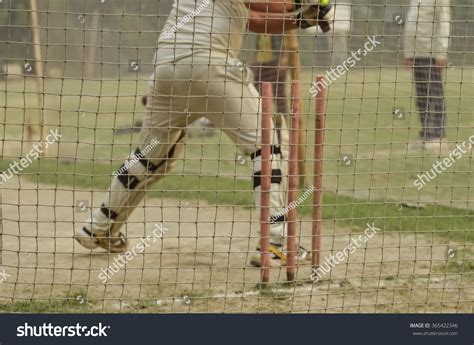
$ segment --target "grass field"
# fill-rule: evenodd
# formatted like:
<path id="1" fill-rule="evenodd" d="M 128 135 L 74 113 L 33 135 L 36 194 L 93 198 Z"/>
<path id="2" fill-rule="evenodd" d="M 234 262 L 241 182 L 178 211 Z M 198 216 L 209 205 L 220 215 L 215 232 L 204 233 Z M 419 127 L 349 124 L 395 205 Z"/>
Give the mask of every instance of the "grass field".
<path id="1" fill-rule="evenodd" d="M 419 123 L 414 103 L 411 77 L 408 70 L 391 68 L 352 69 L 347 76 L 331 85 L 329 91 L 326 130 L 324 170 L 324 229 L 327 240 L 323 247 L 328 253 L 342 247 L 342 236 L 360 232 L 367 222 L 375 222 L 385 233 L 373 249 L 389 244 L 394 250 L 406 245 L 415 247 L 415 257 L 401 255 L 384 264 L 384 253 L 367 278 L 363 272 L 360 287 L 351 282 L 349 271 L 342 270 L 327 281 L 327 289 L 318 293 L 326 297 L 326 307 L 317 304 L 316 310 L 371 311 L 360 307 L 364 279 L 373 279 L 366 303 L 377 311 L 405 311 L 394 306 L 395 297 L 390 296 L 391 308 L 384 301 L 377 310 L 377 298 L 369 294 L 377 290 L 377 278 L 388 286 L 412 288 L 426 284 L 419 279 L 439 275 L 446 277 L 441 301 L 449 289 L 465 289 L 448 311 L 459 310 L 460 300 L 469 302 L 462 308 L 472 308 L 473 268 L 474 191 L 469 187 L 474 184 L 472 153 L 468 152 L 451 168 L 419 191 L 413 184 L 416 175 L 430 169 L 434 162 L 448 155 L 449 151 L 439 156 L 407 153 L 406 144 L 418 137 Z M 45 102 L 50 128 L 61 128 L 62 138 L 49 155 L 35 162 L 20 176 L 31 185 L 43 186 L 52 195 L 54 189 L 101 192 L 107 188 L 112 174 L 137 144 L 138 134 L 114 134 L 114 128 L 131 126 L 145 114 L 137 96 L 147 93 L 146 77 L 143 81 L 125 80 L 97 81 L 47 80 L 45 86 Z M 238 210 L 250 208 L 253 203 L 248 158 L 242 158 L 228 138 L 219 132 L 210 138 L 188 138 L 184 156 L 172 174 L 154 186 L 147 196 L 178 206 L 184 201 L 193 205 L 230 206 Z M 38 123 L 34 81 L 19 79 L 0 82 L 0 113 L 3 169 L 31 149 L 25 140 L 24 124 L 28 118 Z M 474 84 L 474 70 L 470 68 L 456 68 L 447 70 L 448 141 L 453 144 L 465 141 L 473 134 Z M 89 291 L 90 285 L 77 283 L 67 290 L 66 300 L 43 302 L 27 307 L 22 300 L 13 306 L 7 302 L 1 309 L 52 311 L 70 310 L 84 312 L 108 309 L 77 305 L 77 296 L 90 295 L 90 300 L 103 301 L 97 291 Z M 192 305 L 195 311 L 221 310 L 220 302 L 205 292 L 213 288 L 193 285 L 182 289 L 166 290 L 160 296 L 172 297 L 190 295 L 203 302 Z M 291 299 L 291 307 L 284 307 L 288 296 L 265 291 L 268 300 L 248 303 L 249 310 L 273 311 L 304 310 L 305 300 Z M 309 100 L 310 70 L 302 83 L 305 111 L 308 116 L 307 141 L 307 170 L 312 172 L 313 100 Z M 299 208 L 302 233 L 308 233 L 311 200 L 306 200 Z M 331 295 L 337 296 L 341 289 L 350 302 L 350 307 L 330 304 Z M 425 310 L 442 310 L 429 305 L 427 298 L 412 292 L 401 299 L 411 301 L 417 296 L 424 302 Z M 155 310 L 138 296 L 128 296 L 138 303 L 135 309 L 148 311 Z M 445 251 L 450 246 L 458 247 L 456 260 L 446 260 Z M 393 115 L 393 108 L 403 109 L 404 115 L 401 120 Z M 248 310 L 228 303 L 227 310 Z M 258 281 L 258 270 L 250 280 L 254 286 Z M 385 264 L 393 266 L 382 274 L 380 268 Z M 240 291 L 242 287 L 237 285 L 224 290 Z M 431 248 L 433 252 L 419 253 L 420 248 Z M 68 199 L 72 213 L 75 196 Z M 402 267 L 404 260 L 411 262 L 413 266 Z M 71 228 L 60 232 L 65 239 Z M 423 273 L 414 268 L 421 262 L 422 267 Z M 3 199 L 4 203 L 13 206 L 14 202 Z M 178 309 L 186 310 L 187 306 L 180 305 Z"/>

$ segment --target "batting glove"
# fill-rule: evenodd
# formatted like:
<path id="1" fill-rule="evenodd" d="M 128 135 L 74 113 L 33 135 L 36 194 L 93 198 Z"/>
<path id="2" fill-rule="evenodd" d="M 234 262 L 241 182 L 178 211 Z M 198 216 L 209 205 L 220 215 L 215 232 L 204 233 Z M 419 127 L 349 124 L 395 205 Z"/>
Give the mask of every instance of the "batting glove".
<path id="1" fill-rule="evenodd" d="M 305 29 L 314 26 L 319 25 L 323 32 L 328 32 L 330 29 L 330 23 L 334 18 L 334 8 L 330 1 L 331 0 L 318 0 L 318 4 L 314 4 L 314 1 L 302 0 L 296 0 L 295 3 L 296 7 L 300 10 L 295 16 L 294 20 L 299 23 L 300 28 Z"/>

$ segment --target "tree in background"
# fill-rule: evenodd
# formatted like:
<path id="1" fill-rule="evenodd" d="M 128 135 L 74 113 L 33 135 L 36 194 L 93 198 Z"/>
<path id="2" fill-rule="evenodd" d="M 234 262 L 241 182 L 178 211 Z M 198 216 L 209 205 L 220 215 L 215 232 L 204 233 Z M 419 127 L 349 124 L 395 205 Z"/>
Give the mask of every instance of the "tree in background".
<path id="1" fill-rule="evenodd" d="M 28 56 L 29 51 L 28 46 L 30 42 L 29 17 L 28 8 L 29 10 L 28 0 L 4 0 L 2 4 L 0 4 L 0 71 L 1 71 L 4 63 L 9 63 L 12 61 L 24 61 Z"/>

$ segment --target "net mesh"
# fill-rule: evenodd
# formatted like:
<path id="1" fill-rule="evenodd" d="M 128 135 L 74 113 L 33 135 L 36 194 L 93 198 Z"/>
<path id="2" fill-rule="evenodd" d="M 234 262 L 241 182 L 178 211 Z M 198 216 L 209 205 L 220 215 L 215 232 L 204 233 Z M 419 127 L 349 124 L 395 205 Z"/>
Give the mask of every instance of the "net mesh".
<path id="1" fill-rule="evenodd" d="M 248 32 L 238 38 L 228 32 L 217 32 L 228 41 L 243 40 L 239 56 L 220 58 L 224 63 L 213 64 L 205 48 L 192 64 L 186 55 L 192 48 L 175 41 L 175 51 L 157 45 L 174 1 L 134 0 L 0 0 L 0 110 L 2 203 L 0 233 L 0 310 L 7 312 L 195 312 L 264 313 L 472 312 L 474 297 L 473 201 L 471 197 L 473 126 L 474 5 L 468 0 L 434 1 L 371 0 L 335 1 L 336 22 L 328 34 L 312 28 L 282 35 Z M 259 115 L 249 111 L 259 96 L 246 97 L 243 89 L 256 90 L 251 83 L 274 81 L 276 101 L 272 112 L 288 115 L 291 75 L 295 71 L 294 50 L 299 53 L 300 66 L 302 159 L 306 177 L 297 197 L 298 241 L 305 248 L 311 248 L 315 95 L 324 86 L 312 84 L 318 74 L 325 78 L 327 102 L 323 171 L 323 210 L 320 267 L 316 270 L 301 259 L 295 282 L 286 282 L 285 266 L 271 268 L 271 283 L 261 285 L 261 269 L 250 264 L 260 238 L 259 208 L 254 207 L 253 168 L 248 139 L 241 130 L 256 134 L 260 129 L 244 127 Z M 127 167 L 129 173 L 143 167 L 143 157 L 163 158 L 163 147 L 169 148 L 177 141 L 173 134 L 187 126 L 184 148 L 172 169 L 156 183 L 147 180 L 138 186 L 136 195 L 146 193 L 136 208 L 126 192 L 121 231 L 129 240 L 128 253 L 118 254 L 86 250 L 73 237 L 101 206 L 112 180 L 131 153 L 139 147 L 138 161 Z M 229 0 L 227 5 L 206 1 L 178 0 L 174 31 L 199 31 L 206 22 L 218 23 L 224 19 L 219 8 L 240 8 L 242 2 Z M 142 127 L 157 129 L 159 143 L 147 149 Z M 158 94 L 175 93 L 175 98 L 157 97 L 144 108 L 141 96 L 150 94 L 150 85 Z M 154 58 L 157 47 L 162 59 L 182 51 L 184 60 L 157 64 Z M 416 40 L 417 59 L 406 61 L 407 37 Z M 443 62 L 442 40 L 449 39 L 446 66 L 437 68 L 433 55 Z M 157 86 L 149 77 L 156 68 L 167 68 L 165 75 Z M 191 87 L 205 82 L 210 97 L 196 95 Z M 438 3 L 434 25 L 422 10 Z M 418 53 L 424 43 L 430 46 L 427 53 Z M 151 115 L 160 108 L 161 121 Z M 213 78 L 220 74 L 229 84 Z M 171 124 L 162 124 L 166 115 Z M 211 7 L 214 15 L 205 17 Z"/>

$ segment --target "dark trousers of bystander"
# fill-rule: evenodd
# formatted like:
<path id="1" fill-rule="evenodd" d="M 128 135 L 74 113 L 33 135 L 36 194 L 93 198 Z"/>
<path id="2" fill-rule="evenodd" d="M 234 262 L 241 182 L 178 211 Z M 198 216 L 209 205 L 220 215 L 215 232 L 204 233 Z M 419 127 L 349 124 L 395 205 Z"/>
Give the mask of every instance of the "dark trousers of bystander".
<path id="1" fill-rule="evenodd" d="M 278 113 L 284 114 L 288 114 L 288 101 L 286 95 L 286 78 L 287 70 L 283 69 L 278 66 L 263 65 L 252 66 L 252 70 L 254 75 L 255 86 L 261 95 L 262 93 L 261 87 L 262 83 L 268 82 L 272 84 L 274 98 L 276 103 L 276 109 Z"/>
<path id="2" fill-rule="evenodd" d="M 434 58 L 415 58 L 414 63 L 414 79 L 416 84 L 417 102 L 417 106 L 420 116 L 421 127 L 420 135 L 422 140 L 435 140 L 443 138 L 445 135 L 446 113 L 442 75 L 442 70 L 436 66 Z"/>

